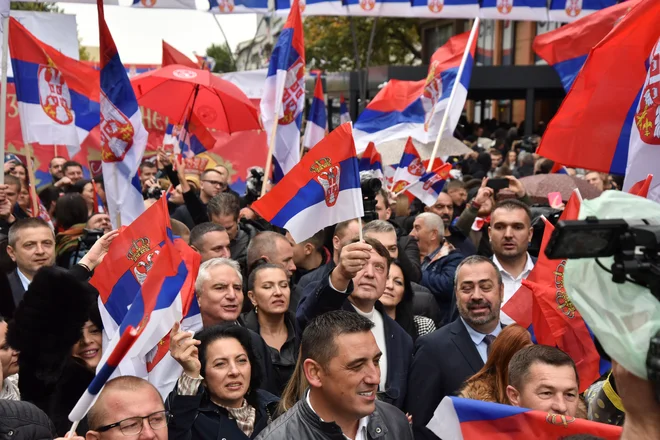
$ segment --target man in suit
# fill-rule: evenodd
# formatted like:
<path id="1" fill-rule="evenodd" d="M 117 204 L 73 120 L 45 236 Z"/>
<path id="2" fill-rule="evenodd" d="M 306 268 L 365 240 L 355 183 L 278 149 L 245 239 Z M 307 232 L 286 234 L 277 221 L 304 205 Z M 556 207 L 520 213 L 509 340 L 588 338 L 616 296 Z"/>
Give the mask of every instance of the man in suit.
<path id="1" fill-rule="evenodd" d="M 402 409 L 406 391 L 408 372 L 412 355 L 412 339 L 403 328 L 387 315 L 379 299 L 384 293 L 391 260 L 389 252 L 377 239 L 366 237 L 364 242 L 355 242 L 344 247 L 341 252 L 337 266 L 322 281 L 307 287 L 315 289 L 301 299 L 297 312 L 296 320 L 300 331 L 304 330 L 308 322 L 327 312 L 340 309 L 360 314 L 374 323 L 372 331 L 382 355 L 380 363 L 381 374 L 379 388 L 383 400 Z"/>
<path id="2" fill-rule="evenodd" d="M 469 256 L 459 264 L 456 273 L 455 288 L 456 304 L 459 314 L 459 318 L 442 328 L 417 340 L 409 376 L 408 389 L 405 408 L 412 415 L 415 440 L 437 440 L 438 438 L 426 428 L 437 406 L 445 396 L 454 395 L 459 391 L 465 380 L 479 371 L 487 360 L 489 346 L 501 331 L 500 308 L 504 289 L 500 272 L 491 260 L 481 256 Z"/>
<path id="3" fill-rule="evenodd" d="M 34 275 L 41 267 L 54 265 L 55 259 L 55 236 L 49 225 L 43 220 L 39 218 L 28 218 L 17 221 L 9 230 L 7 252 L 9 256 L 16 264 L 17 268 L 8 274 L 8 279 L 10 286 L 13 301 L 15 306 L 21 301 Z"/>

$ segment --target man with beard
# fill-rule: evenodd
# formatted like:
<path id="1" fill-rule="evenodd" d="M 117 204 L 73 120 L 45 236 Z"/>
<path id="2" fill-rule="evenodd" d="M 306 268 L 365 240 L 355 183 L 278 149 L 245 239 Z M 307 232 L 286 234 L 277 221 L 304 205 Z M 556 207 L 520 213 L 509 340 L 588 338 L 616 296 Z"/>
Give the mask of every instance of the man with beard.
<path id="1" fill-rule="evenodd" d="M 492 261 L 482 256 L 471 256 L 462 261 L 456 270 L 455 283 L 456 304 L 460 318 L 434 332 L 416 340 L 413 360 L 409 375 L 408 390 L 405 407 L 412 416 L 415 440 L 438 440 L 438 437 L 426 428 L 437 406 L 445 396 L 454 395 L 461 387 L 466 379 L 478 372 L 484 365 L 488 357 L 488 349 L 501 330 L 499 318 L 504 289 L 500 272 Z"/>
<path id="2" fill-rule="evenodd" d="M 445 239 L 465 256 L 476 255 L 476 249 L 473 243 L 459 230 L 451 225 L 454 217 L 454 212 L 455 206 L 452 197 L 447 193 L 441 192 L 433 205 L 425 208 L 425 211 L 437 214 L 442 220 L 444 224 L 444 235 Z"/>
<path id="3" fill-rule="evenodd" d="M 520 287 L 523 279 L 527 278 L 534 266 L 535 260 L 528 254 L 527 249 L 533 235 L 533 230 L 531 226 L 531 213 L 529 207 L 519 200 L 509 199 L 500 202 L 496 205 L 492 213 L 490 226 L 488 230 L 491 246 L 494 254 L 492 259 L 499 272 L 504 284 L 504 297 L 502 305 L 506 303 Z M 510 324 L 514 321 L 502 312 L 501 317 L 504 324 Z"/>

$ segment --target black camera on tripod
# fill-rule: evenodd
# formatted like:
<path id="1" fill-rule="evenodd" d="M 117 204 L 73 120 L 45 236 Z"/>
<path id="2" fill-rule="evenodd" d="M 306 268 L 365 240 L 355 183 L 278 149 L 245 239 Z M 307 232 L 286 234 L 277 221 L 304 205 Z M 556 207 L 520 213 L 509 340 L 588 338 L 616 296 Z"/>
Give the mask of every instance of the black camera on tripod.
<path id="1" fill-rule="evenodd" d="M 584 220 L 570 221 L 559 221 L 546 248 L 545 255 L 552 259 L 594 258 L 599 266 L 612 275 L 613 282 L 620 284 L 630 282 L 646 288 L 660 301 L 660 224 L 651 224 L 645 220 L 630 222 L 621 219 L 609 220 L 600 220 L 595 217 L 588 217 Z M 651 338 L 646 363 L 648 378 L 654 385 L 656 392 L 656 398 L 660 403 L 660 330 Z M 609 270 L 598 259 L 598 257 L 614 257 L 614 262 Z"/>
<path id="2" fill-rule="evenodd" d="M 373 176 L 365 172 L 361 179 L 361 188 L 363 199 L 363 206 L 364 212 L 363 221 L 365 224 L 371 221 L 379 219 L 376 210 L 376 205 L 377 203 L 375 199 L 377 194 L 382 188 L 382 183 L 380 179 L 372 177 Z"/>

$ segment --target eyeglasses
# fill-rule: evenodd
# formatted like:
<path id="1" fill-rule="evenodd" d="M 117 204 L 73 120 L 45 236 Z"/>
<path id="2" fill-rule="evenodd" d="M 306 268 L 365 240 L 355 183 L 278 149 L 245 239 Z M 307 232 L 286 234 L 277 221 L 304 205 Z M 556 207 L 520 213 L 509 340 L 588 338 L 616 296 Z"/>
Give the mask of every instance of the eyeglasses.
<path id="1" fill-rule="evenodd" d="M 100 427 L 95 430 L 98 432 L 105 432 L 118 426 L 124 436 L 133 436 L 138 435 L 142 432 L 144 424 L 144 419 L 147 419 L 150 426 L 153 430 L 161 429 L 167 426 L 171 418 L 171 414 L 167 411 L 159 411 L 143 417 L 140 416 L 128 418 L 112 424 Z"/>
<path id="2" fill-rule="evenodd" d="M 207 180 L 203 180 L 203 182 L 208 183 L 214 186 L 217 186 L 222 187 L 226 184 L 223 182 Z"/>

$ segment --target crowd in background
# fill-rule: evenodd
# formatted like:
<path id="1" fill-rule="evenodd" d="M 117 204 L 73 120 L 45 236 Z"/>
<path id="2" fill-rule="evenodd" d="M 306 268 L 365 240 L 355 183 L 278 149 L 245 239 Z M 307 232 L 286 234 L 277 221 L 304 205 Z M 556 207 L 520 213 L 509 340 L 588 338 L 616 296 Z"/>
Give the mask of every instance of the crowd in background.
<path id="1" fill-rule="evenodd" d="M 302 439 L 327 438 L 376 439 L 438 439 L 426 426 L 443 397 L 454 395 L 624 426 L 628 439 L 659 439 L 658 410 L 650 385 L 616 365 L 582 395 L 575 361 L 558 348 L 533 344 L 530 333 L 500 311 L 534 267 L 542 234 L 539 216 L 557 214 L 563 207 L 535 206 L 520 178 L 551 173 L 556 164 L 534 154 L 539 136 L 524 137 L 517 127 L 486 120 L 482 125 L 460 124 L 460 135 L 473 152 L 448 159 L 458 171 L 431 207 L 382 190 L 376 195 L 375 220 L 362 225 L 363 241 L 358 240 L 360 224 L 356 219 L 334 225 L 297 244 L 291 235 L 261 219 L 249 206 L 260 196 L 264 171 L 251 169 L 243 196 L 231 190 L 229 170 L 221 165 L 198 172 L 160 152 L 140 164 L 139 176 L 146 205 L 166 196 L 173 232 L 200 254 L 202 263 L 195 285 L 204 329 L 195 335 L 172 328 L 169 352 L 183 369 L 180 378 L 165 399 L 146 380 L 123 376 L 109 382 L 78 431 L 90 439 L 140 435 L 144 438 Z M 71 426 L 66 417 L 95 374 L 104 346 L 96 290 L 87 282 L 117 234 L 106 211 L 102 178 L 85 179 L 82 165 L 57 156 L 48 164 L 51 180 L 38 194 L 52 222 L 32 216 L 26 165 L 15 159 L 5 160 L 5 184 L 0 187 L 0 354 L 2 366 L 2 402 L 31 401 L 29 425 L 43 436 L 64 435 Z M 620 189 L 619 177 L 568 168 L 566 173 L 585 179 L 600 191 Z M 488 178 L 507 178 L 509 187 L 496 192 L 487 185 Z"/>

